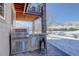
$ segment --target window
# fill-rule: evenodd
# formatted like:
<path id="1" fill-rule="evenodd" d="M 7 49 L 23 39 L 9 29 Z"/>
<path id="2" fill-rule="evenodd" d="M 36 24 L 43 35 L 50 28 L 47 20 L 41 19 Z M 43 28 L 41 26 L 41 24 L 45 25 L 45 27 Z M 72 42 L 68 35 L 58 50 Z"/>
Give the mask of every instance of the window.
<path id="1" fill-rule="evenodd" d="M 4 17 L 4 3 L 0 3 L 0 15 Z"/>

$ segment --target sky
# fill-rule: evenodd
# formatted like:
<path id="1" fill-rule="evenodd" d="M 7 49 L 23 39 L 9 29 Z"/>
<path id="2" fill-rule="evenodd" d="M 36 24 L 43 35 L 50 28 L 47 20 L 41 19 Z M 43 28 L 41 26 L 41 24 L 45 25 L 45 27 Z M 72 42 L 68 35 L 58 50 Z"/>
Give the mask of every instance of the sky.
<path id="1" fill-rule="evenodd" d="M 46 16 L 47 14 L 46 20 L 47 18 L 47 23 L 66 23 L 69 22 L 67 23 L 72 22 L 79 22 L 79 4 L 77 3 L 68 3 L 70 4 L 66 3 L 47 3 L 46 6 Z M 26 22 L 21 23 L 23 22 L 16 22 L 17 27 L 18 25 L 21 26 L 22 25 L 23 26 L 27 26 Z M 35 4 L 34 4 L 32 5 L 37 5 Z M 30 23 L 29 23 L 27 24 L 32 24 Z"/>
<path id="2" fill-rule="evenodd" d="M 47 14 L 47 18 L 48 22 L 52 22 L 56 23 L 54 22 L 59 23 L 72 22 L 79 22 L 79 4 L 77 3 L 68 3 L 70 4 L 66 3 L 48 3 L 46 6 Z M 48 19 L 49 19 L 49 20 L 48 21 Z"/>
<path id="3" fill-rule="evenodd" d="M 32 22 L 28 22 L 22 21 L 16 21 L 16 26 L 21 27 L 19 26 L 24 27 L 31 27 L 32 26 Z"/>

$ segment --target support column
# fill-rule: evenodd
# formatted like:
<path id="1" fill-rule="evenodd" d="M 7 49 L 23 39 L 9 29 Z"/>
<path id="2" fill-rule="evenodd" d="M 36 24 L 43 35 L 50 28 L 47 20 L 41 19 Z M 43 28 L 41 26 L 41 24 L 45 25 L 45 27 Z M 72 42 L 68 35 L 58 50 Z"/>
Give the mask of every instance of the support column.
<path id="1" fill-rule="evenodd" d="M 42 12 L 42 19 L 41 20 L 42 32 L 43 33 L 47 33 L 47 29 L 46 18 L 46 3 L 43 3 Z M 47 56 L 47 38 L 46 34 L 44 36 L 43 34 L 42 41 L 44 43 L 45 53 Z"/>
<path id="2" fill-rule="evenodd" d="M 46 33 L 47 29 L 46 18 L 46 3 L 43 3 L 42 12 L 42 17 L 41 22 L 42 26 L 41 24 L 42 28 L 42 33 Z"/>
<path id="3" fill-rule="evenodd" d="M 33 21 L 32 24 L 32 33 L 36 32 L 35 31 L 35 21 Z"/>

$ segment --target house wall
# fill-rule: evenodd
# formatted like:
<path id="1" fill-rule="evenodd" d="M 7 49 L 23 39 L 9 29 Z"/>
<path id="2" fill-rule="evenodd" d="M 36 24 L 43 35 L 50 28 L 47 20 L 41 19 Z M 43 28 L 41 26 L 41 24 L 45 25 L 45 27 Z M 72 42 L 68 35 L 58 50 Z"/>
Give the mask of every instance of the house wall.
<path id="1" fill-rule="evenodd" d="M 8 56 L 9 54 L 9 49 L 10 51 L 9 46 L 9 35 L 10 29 L 12 25 L 11 24 L 11 7 L 12 5 L 8 3 L 6 4 L 5 5 L 5 14 L 4 12 L 5 16 L 5 20 L 4 20 L 0 18 L 0 56 Z"/>
<path id="2" fill-rule="evenodd" d="M 35 33 L 41 33 L 41 18 L 40 18 L 36 20 L 35 21 Z"/>

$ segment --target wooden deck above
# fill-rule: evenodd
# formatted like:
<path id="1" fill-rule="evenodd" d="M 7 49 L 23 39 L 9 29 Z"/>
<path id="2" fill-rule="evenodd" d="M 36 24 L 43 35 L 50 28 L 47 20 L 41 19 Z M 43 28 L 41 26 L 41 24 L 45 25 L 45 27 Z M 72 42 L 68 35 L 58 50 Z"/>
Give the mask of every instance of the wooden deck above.
<path id="1" fill-rule="evenodd" d="M 32 14 L 19 12 L 16 12 L 16 20 L 27 21 L 33 21 L 37 19 L 38 18 L 40 17 Z"/>
<path id="2" fill-rule="evenodd" d="M 28 13 L 24 10 L 27 10 L 27 6 L 28 8 L 29 3 L 14 3 L 14 5 L 16 13 L 16 20 L 21 21 L 33 21 L 40 17 L 42 15 L 39 15 L 31 13 Z"/>

